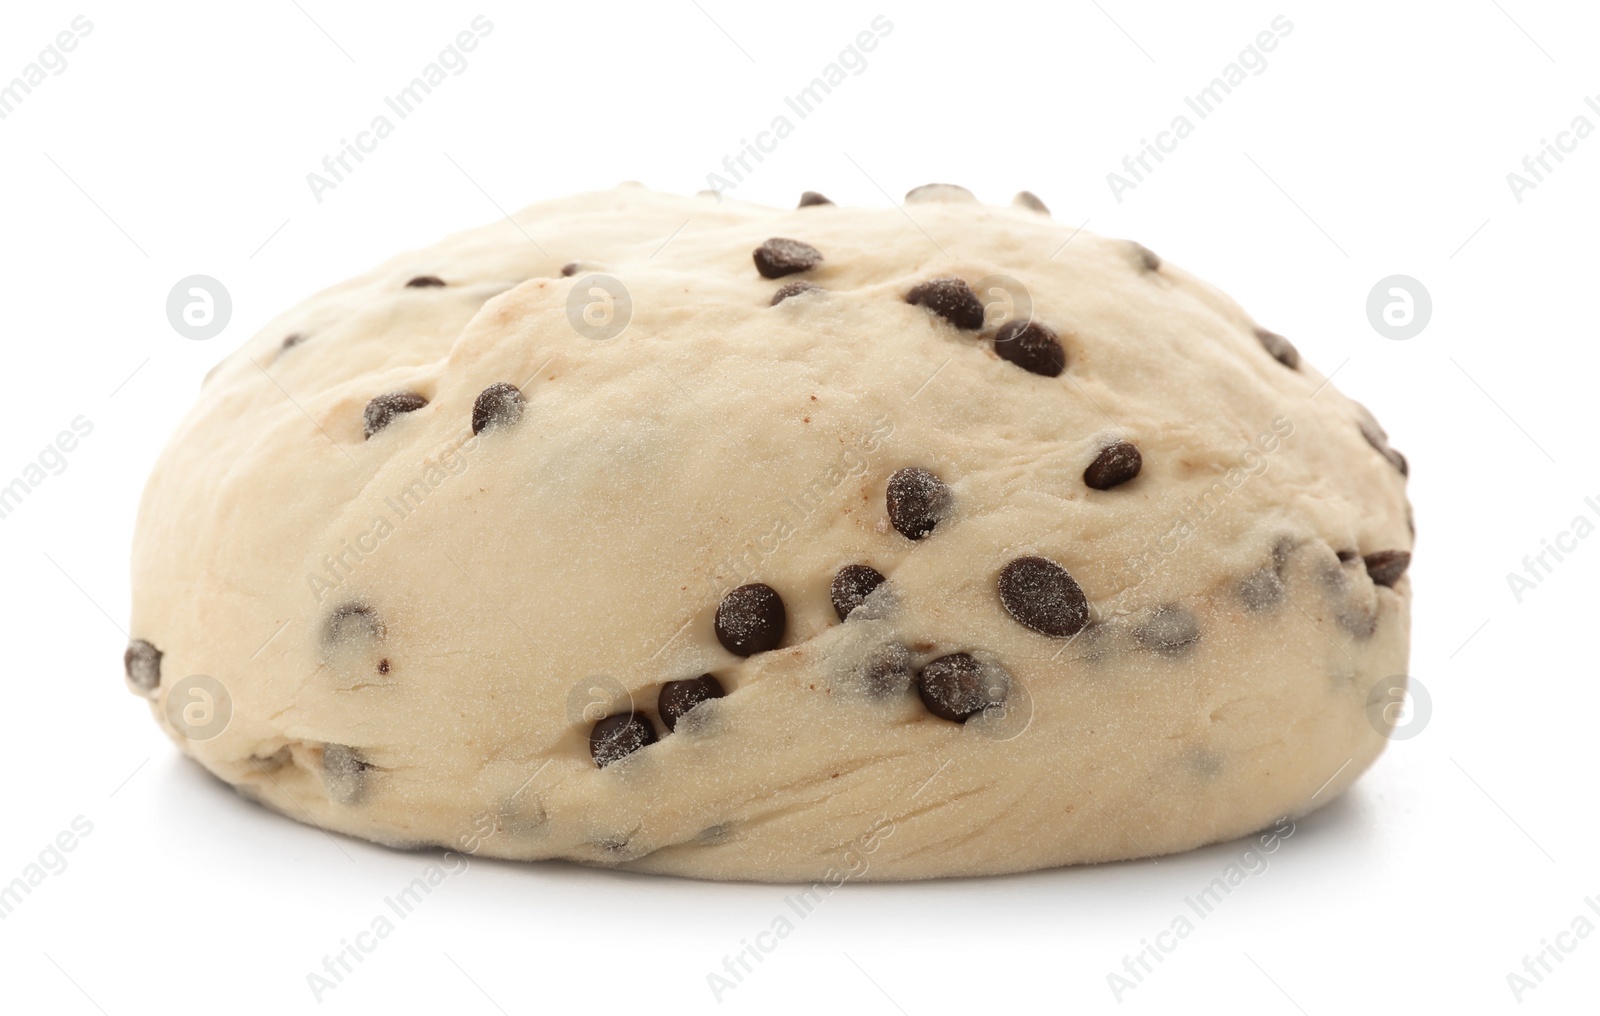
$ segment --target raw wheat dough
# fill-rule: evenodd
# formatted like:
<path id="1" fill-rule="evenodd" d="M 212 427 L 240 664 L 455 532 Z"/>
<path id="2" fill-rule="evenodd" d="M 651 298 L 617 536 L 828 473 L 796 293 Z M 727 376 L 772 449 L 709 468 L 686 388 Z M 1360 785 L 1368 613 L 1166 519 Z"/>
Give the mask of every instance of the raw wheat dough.
<path id="1" fill-rule="evenodd" d="M 393 845 L 443 844 L 493 857 L 576 861 L 719 879 L 913 878 L 994 873 L 1173 852 L 1237 836 L 1333 800 L 1371 763 L 1385 743 L 1367 711 L 1368 690 L 1407 664 L 1410 533 L 1403 460 L 1370 417 L 1224 295 L 1140 246 L 1059 226 L 1030 195 L 1007 207 L 983 206 L 958 187 L 919 188 L 905 210 L 813 203 L 789 211 L 627 187 L 543 204 L 390 261 L 285 313 L 220 365 L 151 476 L 135 535 L 129 681 L 184 750 L 242 792 L 296 819 Z M 166 699 L 177 680 L 196 673 L 223 683 L 233 710 L 222 733 L 195 741 L 173 728 Z M 732 589 L 758 582 L 776 592 L 785 624 L 774 649 L 772 598 Z"/>

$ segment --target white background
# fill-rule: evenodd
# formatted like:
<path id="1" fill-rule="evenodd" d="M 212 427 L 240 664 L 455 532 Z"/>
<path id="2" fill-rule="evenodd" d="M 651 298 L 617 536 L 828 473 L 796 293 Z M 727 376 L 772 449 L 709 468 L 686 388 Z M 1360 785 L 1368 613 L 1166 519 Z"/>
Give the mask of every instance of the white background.
<path id="1" fill-rule="evenodd" d="M 1595 425 L 1598 134 L 1516 201 L 1505 177 L 1578 115 L 1600 90 L 1593 5 L 1540 2 L 1135 5 L 1127 0 L 977 5 L 684 2 L 455 5 L 266 0 L 256 4 L 8 4 L 0 34 L 0 82 L 17 73 L 81 12 L 94 24 L 67 62 L 0 122 L 0 343 L 4 344 L 0 484 L 10 482 L 77 415 L 94 431 L 0 526 L 5 596 L 0 882 L 10 881 L 80 814 L 94 830 L 0 926 L 0 1008 L 7 1012 L 141 1013 L 684 1011 L 881 1013 L 1242 1011 L 1256 1013 L 1591 1011 L 1600 992 L 1600 932 L 1585 940 L 1519 1005 L 1506 978 L 1600 896 L 1594 773 L 1600 720 L 1595 615 L 1600 539 L 1587 539 L 1518 603 L 1505 577 L 1600 501 Z M 1410 459 L 1418 530 L 1412 675 L 1432 693 L 1432 717 L 1418 736 L 1395 744 L 1345 798 L 1303 822 L 1282 849 L 1119 1003 L 1106 979 L 1245 846 L 1243 842 L 1137 863 L 928 884 L 844 886 L 719 1004 L 705 976 L 782 911 L 788 887 L 690 882 L 550 864 L 479 862 L 436 892 L 338 988 L 315 1003 L 305 978 L 433 859 L 321 834 L 246 803 L 180 758 L 121 680 L 130 532 L 144 477 L 211 365 L 279 310 L 382 259 L 527 203 L 635 179 L 662 190 L 691 193 L 882 12 L 895 27 L 872 54 L 734 193 L 784 207 L 812 188 L 843 204 L 882 205 L 927 181 L 957 181 L 992 203 L 1034 189 L 1064 226 L 1135 238 L 1220 286 L 1375 412 Z M 305 177 L 482 12 L 495 29 L 452 77 L 337 189 L 314 201 Z M 1282 13 L 1293 33 L 1145 182 L 1115 201 L 1105 177 Z M 235 316 L 218 339 L 190 342 L 169 328 L 163 303 L 174 281 L 200 272 L 231 290 Z M 1424 282 L 1434 317 L 1416 339 L 1390 341 L 1369 326 L 1365 298 L 1377 279 L 1401 272 Z"/>

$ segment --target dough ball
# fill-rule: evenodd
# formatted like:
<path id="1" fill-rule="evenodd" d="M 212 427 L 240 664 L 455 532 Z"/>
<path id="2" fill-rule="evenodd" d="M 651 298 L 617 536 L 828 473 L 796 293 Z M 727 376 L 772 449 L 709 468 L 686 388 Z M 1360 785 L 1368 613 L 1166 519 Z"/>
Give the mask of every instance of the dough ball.
<path id="1" fill-rule="evenodd" d="M 1376 758 L 1386 740 L 1369 715 L 1368 691 L 1407 669 L 1410 544 L 1405 461 L 1375 419 L 1223 294 L 1139 245 L 1058 226 L 1032 194 L 995 208 L 954 186 L 915 190 L 904 208 L 846 208 L 809 193 L 794 210 L 659 194 L 634 186 L 550 202 L 395 259 L 290 309 L 218 366 L 152 474 L 136 528 L 127 682 L 184 751 L 246 795 L 297 820 L 392 845 L 434 845 L 507 859 L 552 858 L 722 880 L 904 879 L 987 874 L 1158 855 L 1239 836 L 1332 801 Z"/>

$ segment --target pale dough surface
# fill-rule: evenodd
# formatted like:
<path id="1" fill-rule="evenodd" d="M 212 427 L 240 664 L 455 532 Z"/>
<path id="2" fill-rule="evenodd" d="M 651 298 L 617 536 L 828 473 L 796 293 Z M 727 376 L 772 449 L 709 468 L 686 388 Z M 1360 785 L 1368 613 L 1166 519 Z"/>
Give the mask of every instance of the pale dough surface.
<path id="1" fill-rule="evenodd" d="M 240 791 L 300 821 L 394 845 L 442 844 L 504 859 L 557 858 L 708 878 L 786 880 L 974 875 L 1169 853 L 1243 834 L 1334 800 L 1385 745 L 1366 708 L 1373 683 L 1407 670 L 1410 579 L 1375 585 L 1359 556 L 1412 546 L 1404 475 L 1361 434 L 1372 418 L 1309 366 L 1285 367 L 1254 336 L 1255 320 L 1222 293 L 1168 263 L 1150 270 L 1137 245 L 1077 232 L 1024 203 L 996 208 L 936 187 L 901 209 L 816 206 L 787 210 L 624 187 L 551 202 L 396 258 L 283 314 L 220 365 L 153 472 L 141 508 L 133 553 L 131 634 L 162 652 L 152 711 L 183 749 Z M 994 354 L 992 331 L 961 331 L 904 296 L 929 278 L 1016 279 L 1068 355 L 1060 377 L 1033 374 Z M 907 646 L 914 664 L 966 651 L 1010 673 L 1008 705 L 959 724 L 933 716 L 912 689 L 874 698 L 859 676 L 861 659 L 886 643 Z M 715 674 L 729 694 L 695 708 L 657 742 L 603 769 L 590 756 L 585 702 L 618 687 L 649 715 L 662 682 Z M 1024 554 L 1062 564 L 1086 594 L 1094 622 L 1070 641 L 1023 628 L 1000 603 L 998 572 Z M 720 594 L 747 581 L 778 589 L 789 617 L 781 647 L 744 659 L 720 646 L 712 625 Z M 952 511 L 925 540 L 910 541 L 887 524 L 886 478 L 906 465 L 937 473 L 952 490 Z M 233 715 L 219 736 L 190 741 L 167 721 L 168 690 L 193 673 L 213 676 L 230 694 Z M 568 319 L 569 293 L 596 272 L 625 285 L 632 312 L 620 335 L 586 338 Z M 758 275 L 751 252 L 770 237 L 794 238 L 822 252 L 820 266 L 776 281 Z M 840 624 L 828 597 L 835 572 L 866 562 L 889 579 L 861 612 Z M 1082 475 L 1101 447 L 1120 438 L 1139 446 L 1143 472 L 1127 485 L 1092 491 Z M 527 400 L 519 422 L 472 437 L 473 400 L 494 382 L 518 384 Z M 365 440 L 362 411 L 374 396 L 403 389 L 429 400 Z M 1157 611 L 1172 604 L 1192 614 L 1199 640 L 1163 651 Z M 329 616 L 352 603 L 382 631 L 328 646 Z M 800 279 L 824 288 L 769 305 L 779 285 Z"/>

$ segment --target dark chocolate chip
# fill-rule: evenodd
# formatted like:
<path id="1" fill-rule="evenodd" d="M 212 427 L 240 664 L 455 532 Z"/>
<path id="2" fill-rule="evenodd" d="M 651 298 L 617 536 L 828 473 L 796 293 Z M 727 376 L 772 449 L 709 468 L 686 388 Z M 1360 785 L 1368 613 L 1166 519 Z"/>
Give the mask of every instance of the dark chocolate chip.
<path id="1" fill-rule="evenodd" d="M 1370 445 L 1381 454 L 1399 471 L 1402 476 L 1409 476 L 1408 463 L 1404 455 L 1389 445 L 1386 434 L 1361 421 L 1358 425 L 1363 436 Z"/>
<path id="2" fill-rule="evenodd" d="M 140 691 L 147 692 L 155 690 L 160 685 L 162 652 L 149 642 L 142 639 L 132 639 L 124 653 L 125 674 L 129 682 Z"/>
<path id="3" fill-rule="evenodd" d="M 598 767 L 603 768 L 657 741 L 657 734 L 648 717 L 637 713 L 618 713 L 596 722 L 589 736 L 591 754 Z"/>
<path id="4" fill-rule="evenodd" d="M 386 658 L 380 660 L 377 666 L 377 670 L 381 674 L 387 675 L 391 669 L 390 661 Z"/>
<path id="5" fill-rule="evenodd" d="M 824 257 L 816 248 L 799 241 L 783 238 L 770 238 L 752 253 L 758 272 L 765 278 L 774 279 L 809 270 L 821 263 Z"/>
<path id="6" fill-rule="evenodd" d="M 675 730 L 679 718 L 703 701 L 724 697 L 726 693 L 721 683 L 712 674 L 704 674 L 697 678 L 668 682 L 661 687 L 658 700 L 658 714 L 669 731 Z"/>
<path id="7" fill-rule="evenodd" d="M 853 676 L 863 690 L 872 697 L 883 698 L 902 693 L 909 687 L 912 679 L 911 654 L 907 647 L 899 643 L 890 642 L 878 645 L 864 655 L 855 666 Z"/>
<path id="8" fill-rule="evenodd" d="M 941 718 L 955 722 L 963 722 L 987 708 L 1002 701 L 1009 690 L 1009 683 L 967 653 L 956 653 L 937 658 L 923 667 L 916 677 L 917 691 L 928 710 Z"/>
<path id="9" fill-rule="evenodd" d="M 1185 607 L 1175 604 L 1167 604 L 1154 610 L 1145 621 L 1134 628 L 1135 638 L 1143 648 L 1168 656 L 1174 657 L 1182 655 L 1200 639 L 1200 631 L 1194 615 Z"/>
<path id="10" fill-rule="evenodd" d="M 1341 628 L 1356 638 L 1364 640 L 1372 637 L 1376 632 L 1378 620 L 1376 614 L 1366 607 L 1344 609 L 1335 616 Z"/>
<path id="11" fill-rule="evenodd" d="M 280 352 L 285 351 L 298 345 L 305 341 L 306 336 L 297 332 L 289 334 L 283 341 L 280 348 Z"/>
<path id="12" fill-rule="evenodd" d="M 1254 331 L 1255 336 L 1267 352 L 1285 366 L 1291 369 L 1299 369 L 1300 357 L 1295 346 L 1283 336 L 1258 326 Z"/>
<path id="13" fill-rule="evenodd" d="M 1285 574 L 1289 558 L 1296 546 L 1296 542 L 1292 537 L 1282 536 L 1275 541 L 1271 553 L 1274 571 L 1281 579 Z"/>
<path id="14" fill-rule="evenodd" d="M 908 539 L 919 540 L 927 536 L 948 512 L 952 501 L 950 490 L 938 476 L 920 467 L 904 467 L 894 472 L 888 479 L 886 491 L 886 506 L 889 519 L 894 528 Z"/>
<path id="15" fill-rule="evenodd" d="M 840 569 L 832 581 L 830 590 L 832 603 L 840 621 L 846 620 L 851 612 L 863 602 L 886 579 L 882 574 L 870 566 L 862 564 L 851 564 Z"/>
<path id="16" fill-rule="evenodd" d="M 1248 575 L 1239 584 L 1239 596 L 1249 611 L 1258 613 L 1270 610 L 1283 600 L 1285 590 L 1282 580 L 1276 570 L 1271 567 L 1264 567 Z"/>
<path id="17" fill-rule="evenodd" d="M 1057 377 L 1066 367 L 1066 355 L 1060 341 L 1052 330 L 1034 321 L 1011 320 L 1001 327 L 995 337 L 995 351 L 1002 358 L 1030 372 L 1047 377 Z"/>
<path id="18" fill-rule="evenodd" d="M 447 283 L 435 276 L 418 276 L 409 280 L 405 285 L 409 288 L 443 287 Z"/>
<path id="19" fill-rule="evenodd" d="M 580 262 L 569 262 L 562 266 L 560 270 L 561 277 L 571 277 L 580 270 L 581 266 Z"/>
<path id="20" fill-rule="evenodd" d="M 1141 266 L 1144 270 L 1152 272 L 1158 271 L 1162 264 L 1162 259 L 1154 252 L 1143 245 L 1136 242 L 1130 241 Z"/>
<path id="21" fill-rule="evenodd" d="M 1324 544 L 1317 552 L 1316 564 L 1317 576 L 1324 588 L 1331 592 L 1342 592 L 1349 581 L 1349 577 L 1344 561 L 1338 559 L 1337 552 L 1331 560 L 1325 552 L 1333 549 Z"/>
<path id="22" fill-rule="evenodd" d="M 1351 562 L 1360 556 L 1358 551 L 1349 549 L 1336 551 L 1336 556 L 1340 563 L 1343 564 Z"/>
<path id="23" fill-rule="evenodd" d="M 1365 555 L 1364 562 L 1369 575 L 1375 584 L 1392 588 L 1408 568 L 1411 558 L 1410 552 L 1402 550 L 1384 550 Z"/>
<path id="24" fill-rule="evenodd" d="M 1086 599 L 1079 585 L 1062 566 L 1041 556 L 1024 556 L 1011 561 L 1000 572 L 998 585 L 1001 602 L 1012 618 L 1025 627 L 1051 637 L 1069 637 L 1075 635 L 1088 623 L 1089 613 Z"/>
<path id="25" fill-rule="evenodd" d="M 938 278 L 915 285 L 907 294 L 905 298 L 908 303 L 924 306 L 959 328 L 975 331 L 981 329 L 984 323 L 985 309 L 982 302 L 965 281 L 957 278 Z"/>
<path id="26" fill-rule="evenodd" d="M 800 281 L 794 281 L 783 285 L 776 291 L 771 299 L 770 304 L 774 306 L 791 297 L 810 291 L 821 291 L 822 287 L 810 282 Z"/>
<path id="27" fill-rule="evenodd" d="M 801 196 L 797 207 L 803 207 L 835 204 L 832 201 L 820 193 L 812 191 L 804 191 Z"/>
<path id="28" fill-rule="evenodd" d="M 525 402 L 524 397 L 516 385 L 508 382 L 497 382 L 484 389 L 475 400 L 471 420 L 473 433 L 478 434 L 491 427 L 515 425 L 521 418 Z"/>
<path id="29" fill-rule="evenodd" d="M 386 626 L 373 608 L 365 603 L 353 602 L 341 605 L 331 612 L 323 628 L 322 638 L 324 645 L 330 648 L 364 640 L 383 640 L 386 635 Z"/>
<path id="30" fill-rule="evenodd" d="M 1049 209 L 1041 199 L 1031 192 L 1025 190 L 1018 193 L 1015 197 L 1013 203 L 1046 215 L 1050 214 Z"/>
<path id="31" fill-rule="evenodd" d="M 730 652 L 745 657 L 777 648 L 786 629 L 786 610 L 781 596 L 770 586 L 760 583 L 752 583 L 735 588 L 724 596 L 715 613 L 715 632 L 720 643 Z"/>
<path id="32" fill-rule="evenodd" d="M 1127 441 L 1120 441 L 1103 448 L 1083 474 L 1084 481 L 1091 489 L 1108 490 L 1138 477 L 1142 467 L 1142 456 L 1137 447 Z"/>
<path id="33" fill-rule="evenodd" d="M 271 754 L 265 756 L 252 754 L 248 760 L 257 769 L 264 772 L 274 772 L 280 770 L 289 764 L 293 759 L 293 752 L 289 745 L 284 745 Z"/>
<path id="34" fill-rule="evenodd" d="M 382 394 L 372 399 L 366 406 L 363 413 L 365 434 L 368 439 L 376 433 L 388 426 L 398 415 L 415 411 L 422 408 L 428 404 L 428 400 L 419 394 L 405 391 Z"/>
<path id="35" fill-rule="evenodd" d="M 367 773 L 376 767 L 366 760 L 359 750 L 342 744 L 328 743 L 323 746 L 322 761 L 324 779 L 331 799 L 338 804 L 349 805 L 357 803 L 365 794 L 367 787 Z"/>

